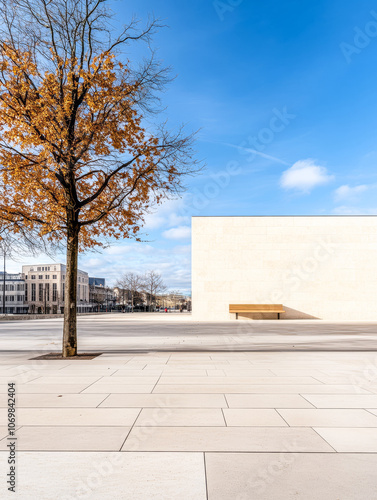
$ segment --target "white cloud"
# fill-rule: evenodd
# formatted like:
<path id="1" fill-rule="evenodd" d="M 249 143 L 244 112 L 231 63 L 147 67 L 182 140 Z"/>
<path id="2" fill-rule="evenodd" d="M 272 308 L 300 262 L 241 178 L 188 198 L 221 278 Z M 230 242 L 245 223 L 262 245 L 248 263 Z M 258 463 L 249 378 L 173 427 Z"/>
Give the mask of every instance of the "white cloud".
<path id="1" fill-rule="evenodd" d="M 292 189 L 307 193 L 311 191 L 315 187 L 326 184 L 334 179 L 334 175 L 329 175 L 326 168 L 316 164 L 314 160 L 310 159 L 297 161 L 292 167 L 283 172 L 280 181 L 281 187 L 285 189 Z"/>
<path id="2" fill-rule="evenodd" d="M 334 191 L 335 200 L 337 201 L 354 199 L 361 193 L 367 190 L 369 186 L 365 185 L 361 185 L 353 187 L 351 187 L 348 185 L 342 185 Z"/>
<path id="3" fill-rule="evenodd" d="M 166 200 L 151 213 L 145 217 L 145 223 L 142 230 L 153 230 L 165 227 L 171 227 L 179 225 L 188 224 L 190 219 L 190 218 L 185 209 L 185 197 L 172 200 Z"/>
<path id="4" fill-rule="evenodd" d="M 190 238 L 191 234 L 191 228 L 188 226 L 177 226 L 179 227 L 172 228 L 168 230 L 163 232 L 162 235 L 164 238 L 171 239 L 186 239 Z"/>

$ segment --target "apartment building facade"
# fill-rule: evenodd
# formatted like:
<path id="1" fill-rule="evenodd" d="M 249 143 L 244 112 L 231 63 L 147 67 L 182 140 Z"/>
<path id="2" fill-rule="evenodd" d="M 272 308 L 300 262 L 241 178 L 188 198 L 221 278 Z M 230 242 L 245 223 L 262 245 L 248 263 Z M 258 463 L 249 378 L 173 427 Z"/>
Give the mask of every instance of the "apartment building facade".
<path id="1" fill-rule="evenodd" d="M 64 312 L 65 287 L 66 267 L 64 264 L 38 264 L 36 265 L 26 265 L 22 267 L 22 271 L 25 281 L 25 301 L 28 305 L 28 313 L 36 313 L 55 314 Z M 90 312 L 92 308 L 89 302 L 89 277 L 87 273 L 78 269 L 77 284 L 77 312 Z"/>
<path id="2" fill-rule="evenodd" d="M 24 275 L 21 273 L 13 274 L 0 272 L 0 314 L 24 314 L 28 312 L 28 305 L 25 301 L 25 282 Z"/>

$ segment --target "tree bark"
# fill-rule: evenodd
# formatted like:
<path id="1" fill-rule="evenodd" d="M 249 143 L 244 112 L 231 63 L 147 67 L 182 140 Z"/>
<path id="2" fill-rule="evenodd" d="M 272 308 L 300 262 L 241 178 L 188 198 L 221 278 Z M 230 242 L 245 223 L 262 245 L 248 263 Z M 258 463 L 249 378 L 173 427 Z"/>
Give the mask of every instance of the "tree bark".
<path id="1" fill-rule="evenodd" d="M 67 235 L 67 260 L 66 265 L 65 288 L 64 315 L 63 340 L 63 348 L 62 357 L 72 357 L 77 355 L 77 274 L 78 258 L 79 236 L 79 229 L 77 225 L 69 221 L 68 220 Z"/>

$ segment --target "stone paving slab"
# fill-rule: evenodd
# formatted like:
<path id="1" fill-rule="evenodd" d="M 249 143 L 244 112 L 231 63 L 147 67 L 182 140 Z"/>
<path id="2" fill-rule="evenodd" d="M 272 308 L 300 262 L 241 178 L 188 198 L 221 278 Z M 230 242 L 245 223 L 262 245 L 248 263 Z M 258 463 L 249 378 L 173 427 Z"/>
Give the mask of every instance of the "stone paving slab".
<path id="1" fill-rule="evenodd" d="M 318 408 L 372 408 L 377 409 L 377 395 L 369 395 L 359 394 L 355 395 L 351 394 L 347 395 L 320 395 L 304 394 L 305 398 L 314 406 Z"/>
<path id="2" fill-rule="evenodd" d="M 280 453 L 276 454 L 232 453 L 206 453 L 206 468 L 208 491 L 208 500 L 330 500 L 371 500 L 376 498 L 377 484 L 376 472 L 377 468 L 377 455 L 364 454 Z"/>
<path id="3" fill-rule="evenodd" d="M 257 377 L 252 375 L 248 377 L 234 377 L 230 376 L 224 377 L 176 377 L 162 376 L 159 381 L 159 385 L 180 384 L 206 384 L 208 385 L 213 384 L 217 385 L 222 384 L 230 385 L 235 384 L 240 385 L 244 385 L 252 383 L 258 385 L 287 385 L 291 384 L 298 385 L 296 384 L 309 385 L 313 384 L 316 385 L 322 385 L 322 383 L 311 377 L 278 377 L 274 376 L 264 377 Z"/>
<path id="4" fill-rule="evenodd" d="M 169 385 L 157 383 L 153 390 L 153 393 L 206 393 L 210 394 L 221 393 L 231 393 L 240 394 L 244 393 L 257 394 L 343 394 L 369 394 L 372 392 L 368 389 L 360 388 L 350 385 L 296 385 L 289 385 L 271 384 L 262 385 L 212 384 L 181 384 Z"/>
<path id="5" fill-rule="evenodd" d="M 17 397 L 17 405 L 19 408 L 58 407 L 74 407 L 78 408 L 85 407 L 96 407 L 102 403 L 106 396 L 103 394 L 59 394 L 59 388 L 56 386 L 56 394 L 19 394 Z M 4 408 L 7 407 L 7 399 L 5 394 L 0 399 L 0 407 Z"/>
<path id="6" fill-rule="evenodd" d="M 290 426 L 323 427 L 377 427 L 377 418 L 373 415 L 365 410 L 353 409 L 277 409 L 279 413 Z"/>
<path id="7" fill-rule="evenodd" d="M 203 453 L 162 453 L 68 452 L 19 452 L 18 459 L 17 493 L 12 498 L 23 500 L 76 500 L 81 499 L 104 500 L 207 500 L 204 459 Z M 6 471 L 6 454 L 0 451 L 0 471 Z"/>
<path id="8" fill-rule="evenodd" d="M 17 449 L 21 451 L 119 451 L 130 431 L 130 427 L 123 426 L 119 427 L 111 426 L 45 426 L 41 427 L 37 426 L 22 426 L 17 432 Z M 0 442 L 0 450 L 7 450 L 7 440 L 3 438 Z"/>
<path id="9" fill-rule="evenodd" d="M 287 449 L 291 452 L 334 452 L 334 449 L 311 428 L 267 427 L 174 427 L 174 431 L 168 427 L 154 427 L 151 433 L 150 428 L 134 427 L 123 445 L 122 451 L 187 451 L 246 452 L 283 452 Z"/>
<path id="10" fill-rule="evenodd" d="M 78 394 L 85 390 L 88 386 L 88 384 L 59 384 L 58 386 L 51 384 L 35 384 L 31 385 L 25 384 L 17 384 L 17 394 L 55 394 L 59 391 L 59 394 Z M 0 388 L 0 394 L 5 394 L 7 389 L 7 385 L 2 385 Z"/>
<path id="11" fill-rule="evenodd" d="M 224 395 L 220 394 L 137 394 L 112 394 L 99 405 L 102 407 L 112 407 L 117 408 L 126 407 L 130 407 L 175 408 L 217 408 L 228 407 Z"/>
<path id="12" fill-rule="evenodd" d="M 132 426 L 135 422 L 142 408 L 113 408 L 109 409 L 105 408 L 19 408 L 17 412 L 17 423 L 22 426 L 81 426 Z"/>
<path id="13" fill-rule="evenodd" d="M 316 427 L 315 430 L 321 436 L 338 452 L 349 452 L 372 453 L 377 453 L 377 428 L 332 428 Z"/>
<path id="14" fill-rule="evenodd" d="M 275 427 L 279 426 L 286 427 L 288 424 L 278 412 L 274 409 L 222 409 L 227 426 L 236 426 L 249 427 L 251 426 L 262 427 L 270 426 Z"/>
<path id="15" fill-rule="evenodd" d="M 293 394 L 227 394 L 226 397 L 229 408 L 312 408 L 313 406 L 305 399 L 301 395 Z"/>
<path id="16" fill-rule="evenodd" d="M 126 384 L 116 384 L 108 383 L 104 384 L 98 383 L 89 386 L 84 391 L 83 389 L 82 394 L 103 394 L 134 393 L 138 394 L 145 393 L 147 394 L 152 392 L 156 384 L 140 384 L 136 385 Z"/>
<path id="17" fill-rule="evenodd" d="M 201 426 L 199 427 L 207 426 L 214 427 L 226 425 L 221 409 L 193 408 L 162 408 L 143 408 L 135 423 L 135 426 L 147 427 L 148 426 L 152 427 L 159 426 L 169 427 L 184 426 Z"/>

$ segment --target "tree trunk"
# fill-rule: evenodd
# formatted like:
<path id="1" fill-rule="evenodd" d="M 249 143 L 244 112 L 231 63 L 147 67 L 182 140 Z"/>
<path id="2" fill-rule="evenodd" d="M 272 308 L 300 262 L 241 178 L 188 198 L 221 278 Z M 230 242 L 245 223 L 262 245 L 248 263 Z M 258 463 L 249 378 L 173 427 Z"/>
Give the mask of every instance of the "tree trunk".
<path id="1" fill-rule="evenodd" d="M 72 357 L 77 355 L 77 272 L 78 262 L 79 228 L 74 224 L 68 224 L 67 247 L 67 259 L 66 266 L 65 289 L 64 316 L 63 341 L 63 357 Z"/>

